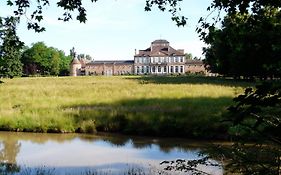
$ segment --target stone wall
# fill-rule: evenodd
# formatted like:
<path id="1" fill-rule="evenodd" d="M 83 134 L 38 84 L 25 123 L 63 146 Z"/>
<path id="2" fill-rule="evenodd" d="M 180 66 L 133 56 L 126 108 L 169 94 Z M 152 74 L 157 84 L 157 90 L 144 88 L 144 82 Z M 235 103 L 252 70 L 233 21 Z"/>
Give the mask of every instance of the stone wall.
<path id="1" fill-rule="evenodd" d="M 186 64 L 185 67 L 185 72 L 188 73 L 199 73 L 206 74 L 207 72 L 207 71 L 204 66 L 204 64 Z"/>
<path id="2" fill-rule="evenodd" d="M 109 64 L 103 63 L 105 64 L 90 64 L 86 65 L 85 69 L 86 75 L 120 75 L 133 74 L 133 64 L 121 64 L 107 63 Z"/>

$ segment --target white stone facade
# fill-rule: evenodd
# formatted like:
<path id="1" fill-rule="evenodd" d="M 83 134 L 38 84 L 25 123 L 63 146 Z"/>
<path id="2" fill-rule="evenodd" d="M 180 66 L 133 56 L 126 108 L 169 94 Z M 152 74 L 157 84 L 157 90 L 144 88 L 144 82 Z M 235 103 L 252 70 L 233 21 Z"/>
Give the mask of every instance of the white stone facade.
<path id="1" fill-rule="evenodd" d="M 73 59 L 71 65 L 70 76 L 89 75 L 126 75 L 130 74 L 143 75 L 161 75 L 176 74 L 195 73 L 199 73 L 206 74 L 207 72 L 201 60 L 186 60 L 184 50 L 180 49 L 177 50 L 171 47 L 168 41 L 164 40 L 156 40 L 152 42 L 150 47 L 144 50 L 139 50 L 139 52 L 134 55 L 134 60 L 126 60 L 122 61 L 118 60 L 106 61 L 97 61 L 87 62 L 84 60 Z"/>

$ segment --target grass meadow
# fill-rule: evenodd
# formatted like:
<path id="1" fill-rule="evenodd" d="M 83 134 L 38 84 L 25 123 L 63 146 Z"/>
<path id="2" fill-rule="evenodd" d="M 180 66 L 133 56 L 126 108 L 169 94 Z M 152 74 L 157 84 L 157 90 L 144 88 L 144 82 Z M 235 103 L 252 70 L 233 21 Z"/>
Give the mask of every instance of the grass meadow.
<path id="1" fill-rule="evenodd" d="M 0 130 L 36 132 L 80 132 L 93 133 L 97 131 L 106 132 L 117 132 L 129 134 L 144 135 L 170 136 L 189 137 L 212 137 L 224 134 L 225 130 L 224 124 L 221 123 L 222 115 L 228 106 L 232 104 L 232 98 L 242 93 L 244 88 L 248 86 L 253 86 L 253 83 L 241 82 L 231 80 L 208 77 L 176 76 L 162 77 L 164 76 L 113 76 L 109 77 L 103 76 L 88 77 L 45 77 L 2 79 L 0 86 Z"/>

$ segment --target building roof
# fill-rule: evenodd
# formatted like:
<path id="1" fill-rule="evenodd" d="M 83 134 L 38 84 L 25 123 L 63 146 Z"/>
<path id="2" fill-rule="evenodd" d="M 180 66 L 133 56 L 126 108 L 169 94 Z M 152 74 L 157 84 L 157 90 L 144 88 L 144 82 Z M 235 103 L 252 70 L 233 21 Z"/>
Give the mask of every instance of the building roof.
<path id="1" fill-rule="evenodd" d="M 184 56 L 184 51 L 183 49 L 177 50 L 170 46 L 168 41 L 160 39 L 161 40 L 156 40 L 151 43 L 151 47 L 144 50 L 139 50 L 139 53 L 134 56 L 136 57 L 143 56 L 147 56 L 151 57 L 156 56 L 174 56 L 172 55 L 179 56 Z"/>
<path id="2" fill-rule="evenodd" d="M 186 62 L 187 65 L 193 65 L 204 64 L 202 60 L 200 60 L 194 59 L 196 60 L 191 59 L 187 59 Z"/>
<path id="3" fill-rule="evenodd" d="M 97 61 L 93 61 L 86 64 L 88 65 L 89 64 L 93 65 L 96 64 L 132 64 L 135 62 L 132 60 L 101 60 Z"/>
<path id="4" fill-rule="evenodd" d="M 154 44 L 155 44 L 158 43 L 156 44 L 162 43 L 160 44 L 165 43 L 170 43 L 166 40 L 162 39 L 157 39 L 159 40 L 155 40 L 151 43 Z"/>

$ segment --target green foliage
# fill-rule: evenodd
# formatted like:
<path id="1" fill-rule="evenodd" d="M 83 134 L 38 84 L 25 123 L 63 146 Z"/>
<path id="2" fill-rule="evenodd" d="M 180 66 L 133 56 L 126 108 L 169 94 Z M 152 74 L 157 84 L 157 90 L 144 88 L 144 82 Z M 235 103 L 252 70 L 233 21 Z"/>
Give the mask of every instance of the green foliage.
<path id="1" fill-rule="evenodd" d="M 59 50 L 59 52 L 58 50 L 60 60 L 59 65 L 59 75 L 61 76 L 65 76 L 69 75 L 70 72 L 69 67 L 72 59 L 71 56 L 66 56 L 64 52 Z"/>
<path id="2" fill-rule="evenodd" d="M 233 135 L 233 139 L 237 141 L 231 148 L 227 149 L 222 152 L 228 160 L 229 171 L 238 173 L 249 174 L 279 174 L 281 165 L 280 161 L 281 151 L 281 97 L 281 87 L 280 83 L 264 83 L 264 84 L 257 86 L 255 90 L 251 88 L 247 88 L 244 94 L 235 98 L 236 105 L 229 107 L 229 115 L 227 116 L 226 121 L 230 122 L 230 130 Z M 255 144 L 246 144 L 244 143 L 250 140 L 255 142 Z"/>
<path id="3" fill-rule="evenodd" d="M 40 26 L 38 23 L 39 22 L 43 20 L 43 7 L 49 5 L 49 1 L 47 0 L 38 0 L 36 10 L 33 11 L 27 24 L 28 29 L 34 29 L 35 32 L 41 32 L 45 30 L 45 28 Z M 15 16 L 17 17 L 21 17 L 22 15 L 26 15 L 26 12 L 29 7 L 30 9 L 30 0 L 15 0 L 13 3 L 11 0 L 7 0 L 7 5 L 12 6 L 16 6 L 17 8 L 14 12 Z"/>
<path id="4" fill-rule="evenodd" d="M 92 57 L 90 55 L 86 54 L 80 54 L 76 57 L 80 60 L 81 59 L 85 59 L 91 61 L 92 61 Z"/>
<path id="5" fill-rule="evenodd" d="M 197 30 L 201 37 L 209 46 L 204 49 L 206 60 L 210 70 L 227 76 L 252 78 L 256 77 L 263 78 L 281 77 L 280 67 L 281 63 L 281 42 L 280 38 L 281 28 L 281 5 L 280 0 L 267 1 L 263 0 L 236 1 L 233 0 L 229 1 L 219 0 L 212 3 L 208 10 L 219 10 L 218 16 L 213 19 L 215 23 L 211 23 L 202 18 L 198 21 L 202 24 Z M 233 135 L 233 138 L 236 142 L 229 148 L 216 148 L 216 153 L 225 157 L 223 161 L 227 163 L 226 169 L 226 173 L 251 174 L 280 174 L 281 139 L 280 135 L 281 127 L 281 122 L 280 114 L 281 112 L 280 85 L 276 84 L 263 84 L 255 89 L 247 88 L 244 94 L 234 99 L 237 104 L 229 108 L 230 113 L 226 119 L 229 123 L 229 133 Z M 220 10 L 224 10 L 227 14 L 222 23 L 221 29 L 215 28 L 216 22 L 220 21 Z M 246 145 L 245 142 L 251 142 Z"/>
<path id="6" fill-rule="evenodd" d="M 164 161 L 159 164 L 167 166 L 163 169 L 165 170 L 172 171 L 180 171 L 188 174 L 197 175 L 211 175 L 208 173 L 204 172 L 204 170 L 200 170 L 201 165 L 202 166 L 211 167 L 218 167 L 222 166 L 218 164 L 211 160 L 210 159 L 209 157 L 205 157 L 195 160 L 186 160 L 178 159 L 174 161 Z"/>
<path id="7" fill-rule="evenodd" d="M 6 18 L 0 18 L 0 77 L 7 77 L 12 78 L 16 76 L 21 76 L 22 72 L 22 65 L 20 61 L 21 52 L 20 51 L 24 44 L 23 42 L 19 41 L 19 39 L 16 34 L 16 24 L 18 23 L 18 19 L 13 17 L 8 17 Z"/>
<path id="8" fill-rule="evenodd" d="M 80 126 L 77 130 L 78 132 L 85 133 L 95 133 L 97 132 L 96 129 L 95 121 L 91 120 L 85 120 L 79 123 L 79 125 Z"/>
<path id="9" fill-rule="evenodd" d="M 188 60 L 193 59 L 193 55 L 190 53 L 186 53 L 185 56 L 186 59 Z"/>
<path id="10" fill-rule="evenodd" d="M 214 0 L 209 8 L 217 8 L 224 9 L 227 13 L 232 14 L 238 12 L 242 14 L 245 13 L 251 13 L 251 12 L 255 13 L 262 9 L 264 7 L 269 6 L 274 7 L 276 8 L 281 7 L 280 0 L 270 0 L 272 1 L 264 0 L 246 0 L 248 1 L 240 0 L 227 0 L 229 1 L 221 0 Z"/>
<path id="11" fill-rule="evenodd" d="M 187 18 L 183 16 L 178 15 L 178 12 L 182 10 L 181 9 L 178 4 L 183 0 L 164 0 L 160 1 L 156 0 L 146 0 L 145 12 L 146 11 L 151 11 L 151 10 L 154 5 L 158 7 L 159 10 L 164 11 L 169 11 L 172 15 L 171 19 L 176 22 L 177 26 L 185 26 L 186 24 Z"/>
<path id="12" fill-rule="evenodd" d="M 242 128 L 248 129 L 256 133 L 256 135 L 252 135 L 252 137 L 256 136 L 258 140 L 260 136 L 264 137 L 263 141 L 267 140 L 275 143 L 281 145 L 281 119 L 280 115 L 281 111 L 281 87 L 279 84 L 265 83 L 257 87 L 255 91 L 251 88 L 247 88 L 245 91 L 245 94 L 239 96 L 233 99 L 238 103 L 236 105 L 229 108 L 230 113 L 233 114 L 228 118 L 234 126 L 239 126 Z M 238 131 L 236 134 L 240 135 Z"/>
<path id="13" fill-rule="evenodd" d="M 23 70 L 24 74 L 28 76 L 31 75 L 68 75 L 69 71 L 69 65 L 71 61 L 71 57 L 65 56 L 64 52 L 52 47 L 47 47 L 43 42 L 39 42 L 34 44 L 31 48 L 25 50 L 22 55 L 21 60 L 23 64 Z"/>
<path id="14" fill-rule="evenodd" d="M 277 77 L 281 77 L 281 71 L 280 67 L 281 63 L 281 40 L 279 39 L 281 36 L 281 10 L 271 7 L 267 7 L 260 10 L 258 14 L 243 14 L 237 13 L 226 16 L 222 24 L 222 29 L 217 29 L 212 26 L 208 28 L 209 32 L 207 36 L 204 39 L 205 43 L 210 45 L 204 49 L 206 57 L 206 64 L 209 65 L 209 69 L 213 72 L 228 76 L 238 77 L 242 76 L 247 78 L 260 77 L 258 78 Z"/>

